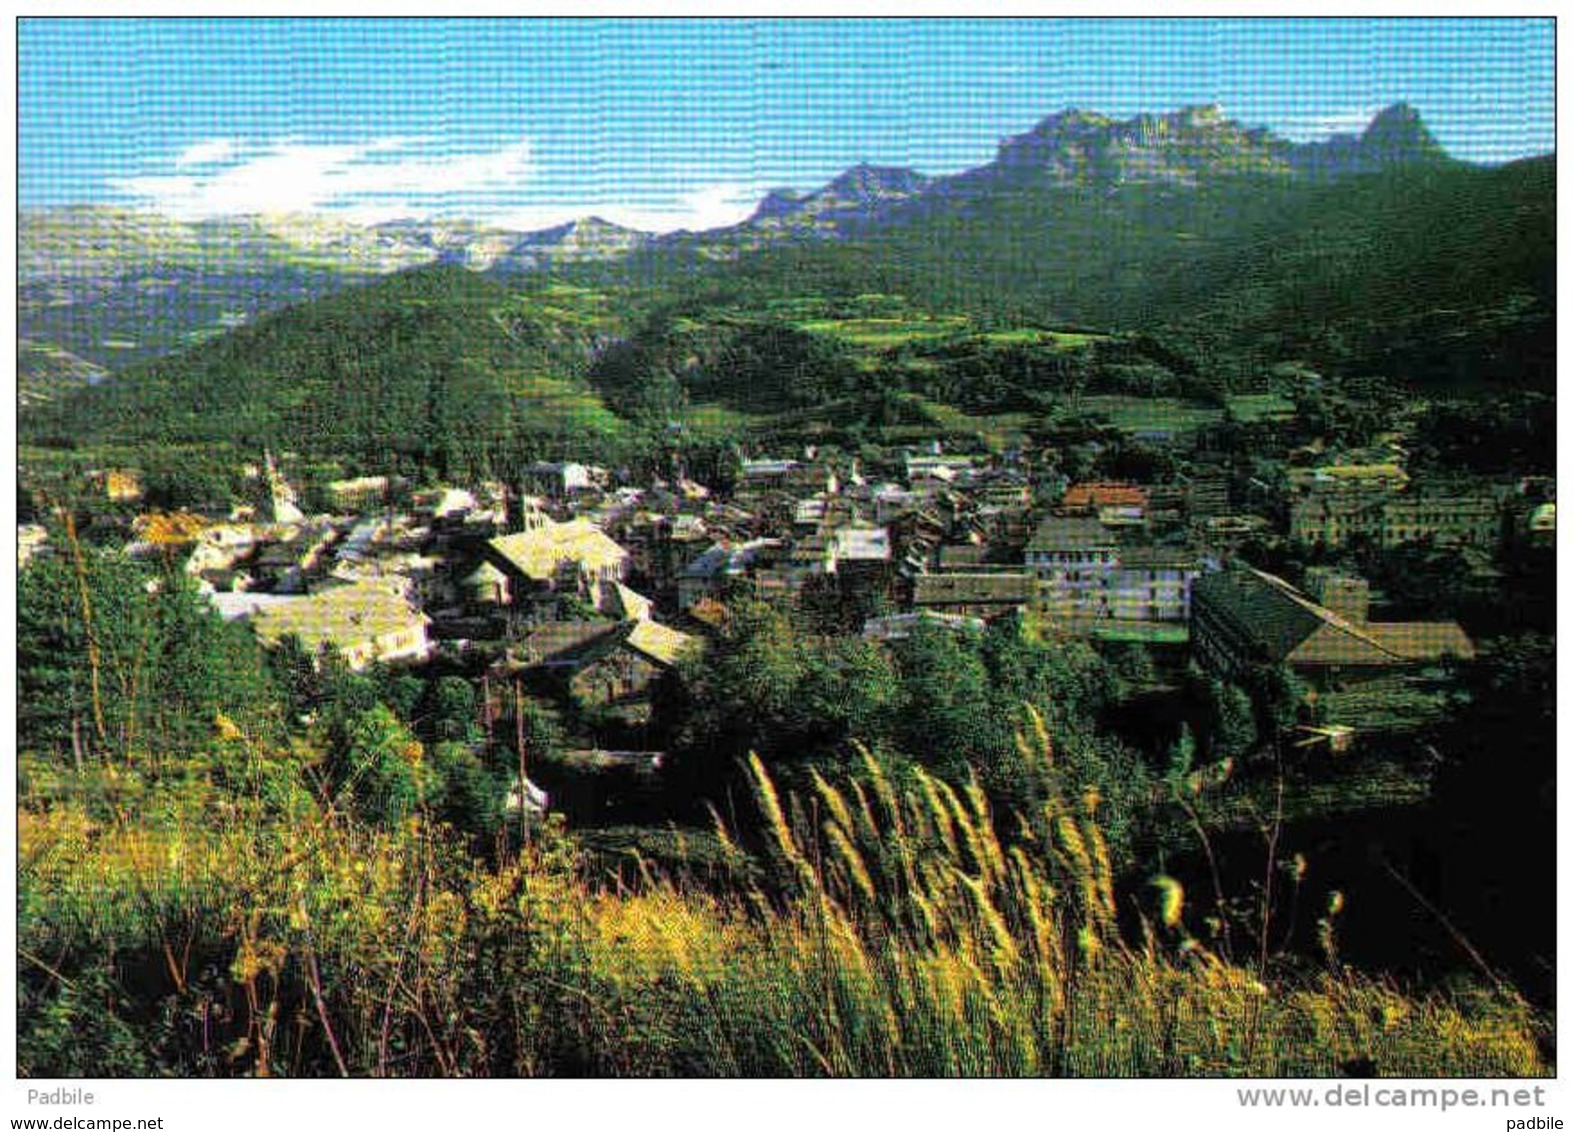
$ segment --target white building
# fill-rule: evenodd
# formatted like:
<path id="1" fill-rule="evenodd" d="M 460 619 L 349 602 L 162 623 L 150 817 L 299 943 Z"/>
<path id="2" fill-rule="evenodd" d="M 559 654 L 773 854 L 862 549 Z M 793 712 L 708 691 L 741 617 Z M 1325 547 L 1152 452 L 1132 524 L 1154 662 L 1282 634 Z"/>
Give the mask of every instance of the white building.
<path id="1" fill-rule="evenodd" d="M 1040 607 L 1051 616 L 1093 618 L 1113 616 L 1113 581 L 1119 562 L 1116 536 L 1094 518 L 1053 516 L 1045 520 L 1026 547 L 1025 558 L 1028 569 L 1037 578 Z"/>
<path id="2" fill-rule="evenodd" d="M 1026 548 L 1026 565 L 1037 580 L 1038 605 L 1047 615 L 1062 619 L 1099 619 L 1182 622 L 1189 620 L 1192 585 L 1204 566 L 1196 552 L 1183 548 L 1120 546 L 1116 532 L 1094 518 L 1057 516 L 1046 519 Z"/>

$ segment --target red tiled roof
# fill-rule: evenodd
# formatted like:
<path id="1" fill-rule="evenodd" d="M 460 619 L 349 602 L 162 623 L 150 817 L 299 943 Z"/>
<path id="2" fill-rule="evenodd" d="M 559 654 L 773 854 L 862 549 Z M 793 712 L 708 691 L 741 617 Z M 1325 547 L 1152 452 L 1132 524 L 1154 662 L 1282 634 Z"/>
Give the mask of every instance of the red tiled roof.
<path id="1" fill-rule="evenodd" d="M 1061 506 L 1067 509 L 1078 509 L 1111 506 L 1123 506 L 1146 507 L 1148 502 L 1147 491 L 1136 485 L 1096 482 L 1073 485 L 1067 491 Z"/>

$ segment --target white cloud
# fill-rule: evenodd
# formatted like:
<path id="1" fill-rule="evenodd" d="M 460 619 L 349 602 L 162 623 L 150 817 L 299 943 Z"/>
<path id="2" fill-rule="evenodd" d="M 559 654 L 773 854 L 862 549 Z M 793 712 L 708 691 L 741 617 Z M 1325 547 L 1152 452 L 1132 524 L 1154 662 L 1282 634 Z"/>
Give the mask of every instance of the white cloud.
<path id="1" fill-rule="evenodd" d="M 220 138 L 195 142 L 176 156 L 170 170 L 114 180 L 111 186 L 139 206 L 186 220 L 245 214 L 322 213 L 352 223 L 373 223 L 398 218 L 457 217 L 520 231 L 539 230 L 591 215 L 641 231 L 701 230 L 732 225 L 748 217 L 766 190 L 764 186 L 733 181 L 702 182 L 699 170 L 672 171 L 676 187 L 667 190 L 658 182 L 621 199 L 598 193 L 576 200 L 545 192 L 528 139 L 484 149 L 450 150 L 432 137 L 386 136 L 355 143 L 331 144 L 288 138 L 255 144 Z"/>
<path id="2" fill-rule="evenodd" d="M 733 225 L 747 218 L 757 206 L 767 189 L 733 182 L 721 182 L 700 187 L 670 202 L 645 202 L 619 203 L 597 210 L 597 214 L 617 224 L 646 231 L 665 232 L 685 229 L 696 231 Z"/>
<path id="3" fill-rule="evenodd" d="M 535 169 L 529 141 L 523 140 L 494 150 L 440 155 L 433 157 L 409 157 L 390 162 L 358 163 L 336 171 L 351 192 L 384 194 L 399 193 L 426 195 L 493 193 L 515 190 L 534 175 Z"/>
<path id="4" fill-rule="evenodd" d="M 433 153 L 429 139 L 390 137 L 354 144 L 313 144 L 290 140 L 241 148 L 230 142 L 202 142 L 187 148 L 174 162 L 175 171 L 114 180 L 111 187 L 135 199 L 139 205 L 185 219 L 248 213 L 399 209 L 400 213 L 461 210 L 466 201 L 495 205 L 497 198 L 514 192 L 536 172 L 528 139 L 487 150 Z"/>
<path id="5" fill-rule="evenodd" d="M 435 139 L 421 137 L 398 135 L 394 135 L 375 139 L 366 146 L 368 152 L 387 152 L 432 145 Z"/>
<path id="6" fill-rule="evenodd" d="M 236 151 L 234 142 L 227 138 L 219 138 L 192 144 L 175 159 L 174 165 L 177 169 L 225 163 L 233 158 Z"/>

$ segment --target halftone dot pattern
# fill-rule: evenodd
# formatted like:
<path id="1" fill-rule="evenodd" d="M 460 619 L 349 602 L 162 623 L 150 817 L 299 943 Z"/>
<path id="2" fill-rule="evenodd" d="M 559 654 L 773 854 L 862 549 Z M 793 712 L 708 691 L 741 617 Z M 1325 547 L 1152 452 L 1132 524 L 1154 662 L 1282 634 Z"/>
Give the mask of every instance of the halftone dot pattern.
<path id="1" fill-rule="evenodd" d="M 425 138 L 450 152 L 480 152 L 504 139 L 530 139 L 545 159 L 520 197 L 551 187 L 564 204 L 610 204 L 692 178 L 812 187 L 859 161 L 947 174 L 988 161 L 995 142 L 1069 106 L 1122 116 L 1215 102 L 1244 124 L 1307 136 L 1403 99 L 1419 107 L 1449 150 L 1469 160 L 1496 160 L 1550 150 L 1552 26 L 1548 20 L 1124 20 L 944 21 L 318 20 L 23 20 L 20 59 L 23 205 L 135 198 L 108 183 L 159 174 L 192 139 L 230 137 L 244 143 L 347 144 L 388 135 Z M 451 194 L 450 204 L 495 216 L 496 204 Z"/>
<path id="2" fill-rule="evenodd" d="M 667 20 L 25 19 L 20 28 L 20 179 L 24 204 L 106 204 L 138 211 L 82 214 L 27 241 L 23 271 L 93 273 L 121 261 L 229 276 L 233 286 L 193 290 L 181 274 L 151 277 L 104 305 L 41 312 L 33 326 L 56 331 L 67 318 L 96 319 L 87 365 L 111 369 L 151 357 L 344 282 L 439 258 L 435 243 L 331 228 L 403 215 L 531 231 L 594 215 L 641 231 L 717 228 L 743 220 L 769 188 L 811 192 L 854 165 L 950 174 L 988 163 L 1001 141 L 1028 132 L 1043 114 L 1073 108 L 1122 118 L 1211 104 L 1246 127 L 1265 125 L 1296 139 L 1358 131 L 1381 106 L 1412 99 L 1479 158 L 1500 159 L 1547 145 L 1552 44 L 1549 20 Z M 1178 405 L 1152 400 L 1111 406 L 1116 416 L 1152 434 L 1195 428 L 1201 417 Z M 1051 268 L 1079 287 L 1108 288 L 1101 256 L 1070 250 Z M 288 272 L 259 278 L 280 253 L 295 258 Z M 225 229 L 203 223 L 237 214 L 263 218 Z M 1247 146 L 1239 159 L 1250 173 L 1261 155 Z M 267 216 L 312 216 L 314 229 Z"/>

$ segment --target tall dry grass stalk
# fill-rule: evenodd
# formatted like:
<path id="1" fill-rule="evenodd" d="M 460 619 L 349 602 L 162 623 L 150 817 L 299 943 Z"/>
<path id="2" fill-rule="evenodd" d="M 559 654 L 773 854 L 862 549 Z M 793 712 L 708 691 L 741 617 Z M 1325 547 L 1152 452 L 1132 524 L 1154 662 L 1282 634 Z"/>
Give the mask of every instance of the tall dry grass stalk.
<path id="1" fill-rule="evenodd" d="M 1495 1076 L 1543 1074 L 1532 1014 L 1518 1001 L 1490 990 L 1469 998 L 1407 995 L 1388 985 L 1332 969 L 1277 986 L 1203 948 L 1183 930 L 1184 902 L 1171 895 L 1140 949 L 1121 939 L 1113 877 L 1093 798 L 1049 797 L 1030 821 L 994 814 L 976 786 L 956 787 L 917 770 L 899 779 L 865 751 L 847 782 L 813 778 L 809 797 L 783 797 L 759 761 L 750 769 L 775 872 L 772 882 L 715 893 L 647 868 L 635 890 L 609 889 L 582 872 L 568 840 L 549 829 L 504 866 L 481 866 L 460 852 L 458 839 L 418 818 L 392 829 L 367 829 L 327 810 L 312 820 L 214 820 L 222 799 L 160 819 L 99 828 L 68 805 L 22 816 L 23 1072 L 60 1073 L 89 1033 L 120 1044 L 127 1072 L 349 1075 L 1327 1075 L 1352 1058 L 1369 1058 L 1383 1074 Z M 1043 728 L 1030 728 L 1023 746 L 1045 765 L 1052 755 Z"/>

